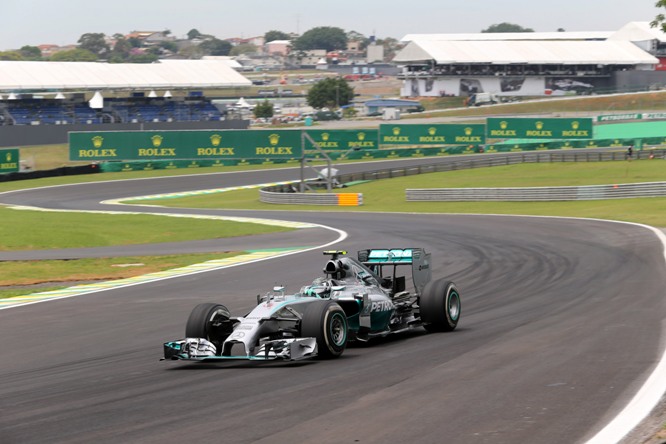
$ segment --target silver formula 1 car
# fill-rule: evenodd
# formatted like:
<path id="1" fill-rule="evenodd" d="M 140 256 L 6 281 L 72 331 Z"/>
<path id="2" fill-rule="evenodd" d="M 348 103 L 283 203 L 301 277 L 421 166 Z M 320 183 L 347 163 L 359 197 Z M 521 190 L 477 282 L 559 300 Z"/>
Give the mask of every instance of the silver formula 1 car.
<path id="1" fill-rule="evenodd" d="M 275 287 L 273 291 L 263 296 L 257 296 L 257 306 L 243 317 L 233 317 L 224 305 L 213 303 L 200 304 L 193 309 L 186 324 L 185 339 L 164 343 L 164 359 L 179 360 L 208 361 L 236 359 L 255 360 L 297 360 L 315 357 L 332 358 L 341 356 L 349 341 L 367 341 L 373 338 L 423 327 L 430 332 L 452 331 L 456 328 L 461 312 L 460 294 L 454 283 L 445 279 L 431 280 L 430 257 L 423 248 L 403 248 L 399 249 L 375 249 L 359 251 L 356 260 L 343 251 L 324 251 L 330 257 L 325 266 L 323 275 L 290 296 L 285 293 L 284 287 Z M 411 288 L 407 288 L 406 274 L 411 274 Z"/>

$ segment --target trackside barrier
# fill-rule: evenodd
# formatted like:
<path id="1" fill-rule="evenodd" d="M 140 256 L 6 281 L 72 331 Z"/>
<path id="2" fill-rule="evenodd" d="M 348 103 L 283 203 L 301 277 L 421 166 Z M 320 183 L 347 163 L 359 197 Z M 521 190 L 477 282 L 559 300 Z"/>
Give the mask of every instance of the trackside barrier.
<path id="1" fill-rule="evenodd" d="M 290 192 L 293 190 L 288 186 L 277 186 L 265 188 L 260 190 L 260 201 L 265 203 L 276 204 L 315 205 L 348 206 L 359 206 L 363 204 L 363 197 L 361 193 L 308 193 Z M 277 189 L 284 191 L 273 191 Z"/>
<path id="2" fill-rule="evenodd" d="M 406 189 L 406 201 L 427 201 L 431 202 L 440 201 L 564 201 L 618 199 L 646 197 L 666 197 L 666 182 L 655 182 L 653 183 L 642 183 L 607 185 L 552 187 L 516 188 L 456 188 L 434 189 Z"/>
<path id="3" fill-rule="evenodd" d="M 367 181 L 400 177 L 429 173 L 451 171 L 475 168 L 481 168 L 528 163 L 579 162 L 625 161 L 625 150 L 620 151 L 577 151 L 502 153 L 485 155 L 472 158 L 467 156 L 459 158 L 447 157 L 438 157 L 423 159 L 423 164 L 406 167 L 398 167 L 352 173 L 341 174 L 336 177 L 337 182 L 344 184 L 360 181 Z M 295 193 L 296 189 L 293 185 L 280 185 L 263 188 L 260 192 L 260 201 L 268 203 L 303 204 L 324 205 L 339 205 L 334 197 L 324 198 L 328 194 L 316 193 Z M 651 150 L 634 151 L 633 159 L 664 159 L 666 155 L 666 150 L 660 149 L 649 149 Z M 359 205 L 362 205 L 362 193 L 359 199 Z M 336 196 L 335 193 L 327 196 Z M 310 203 L 316 200 L 318 203 Z"/>
<path id="4" fill-rule="evenodd" d="M 337 193 L 338 201 L 338 206 L 357 206 L 362 205 L 362 193 Z"/>

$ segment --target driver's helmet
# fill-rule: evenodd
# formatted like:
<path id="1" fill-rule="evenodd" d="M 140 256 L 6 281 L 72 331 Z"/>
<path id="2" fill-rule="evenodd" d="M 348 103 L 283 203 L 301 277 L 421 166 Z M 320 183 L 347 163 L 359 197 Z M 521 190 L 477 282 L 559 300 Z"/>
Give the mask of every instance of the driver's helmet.
<path id="1" fill-rule="evenodd" d="M 322 298 L 330 296 L 331 287 L 331 283 L 326 280 L 323 281 L 315 280 L 311 286 L 304 287 L 302 293 L 307 296 L 318 297 Z"/>

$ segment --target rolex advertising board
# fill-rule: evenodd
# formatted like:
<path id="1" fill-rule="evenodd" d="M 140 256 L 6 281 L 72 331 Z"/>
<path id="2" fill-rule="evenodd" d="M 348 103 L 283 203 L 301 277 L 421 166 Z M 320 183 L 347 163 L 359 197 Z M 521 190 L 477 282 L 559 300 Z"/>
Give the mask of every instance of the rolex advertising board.
<path id="1" fill-rule="evenodd" d="M 593 129 L 592 118 L 579 118 L 575 119 L 569 118 L 487 118 L 487 138 L 492 139 L 514 138 L 529 139 L 589 139 L 593 137 Z"/>
<path id="2" fill-rule="evenodd" d="M 222 130 L 218 131 L 129 131 L 107 132 L 69 132 L 70 160 L 97 161 L 201 159 L 300 159 L 302 153 L 300 131 L 288 130 Z"/>
<path id="3" fill-rule="evenodd" d="M 306 130 L 306 132 L 322 150 L 370 150 L 377 149 L 378 129 L 355 129 L 353 130 Z M 305 141 L 305 150 L 311 150 L 315 149 L 311 142 L 306 138 Z"/>
<path id="4" fill-rule="evenodd" d="M 485 125 L 481 124 L 412 124 L 399 125 L 393 124 L 380 124 L 379 134 L 380 145 L 475 145 L 485 143 Z"/>
<path id="5" fill-rule="evenodd" d="M 0 174 L 4 173 L 19 172 L 19 149 L 2 149 L 0 152 Z"/>

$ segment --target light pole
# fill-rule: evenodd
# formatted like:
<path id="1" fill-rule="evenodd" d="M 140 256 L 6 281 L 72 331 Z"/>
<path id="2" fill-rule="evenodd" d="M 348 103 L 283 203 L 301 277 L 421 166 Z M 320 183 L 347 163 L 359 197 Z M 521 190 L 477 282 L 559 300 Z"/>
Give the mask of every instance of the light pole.
<path id="1" fill-rule="evenodd" d="M 339 90 L 340 86 L 339 81 L 336 84 L 336 110 L 339 109 Z"/>

